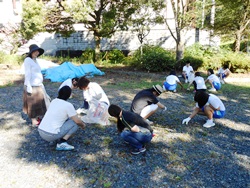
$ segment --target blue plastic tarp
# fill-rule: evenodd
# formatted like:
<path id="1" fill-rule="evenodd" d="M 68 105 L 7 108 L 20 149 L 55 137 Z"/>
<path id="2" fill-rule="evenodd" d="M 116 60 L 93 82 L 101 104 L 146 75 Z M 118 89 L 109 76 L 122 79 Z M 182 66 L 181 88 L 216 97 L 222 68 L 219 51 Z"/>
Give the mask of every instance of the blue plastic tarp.
<path id="1" fill-rule="evenodd" d="M 59 66 L 46 69 L 45 74 L 45 78 L 51 80 L 51 82 L 62 82 L 68 79 L 69 78 L 73 78 L 77 77 L 86 76 L 92 77 L 95 75 L 99 75 L 101 76 L 105 74 L 105 73 L 96 68 L 94 64 L 84 64 L 77 66 L 73 64 L 70 62 L 65 62 Z"/>

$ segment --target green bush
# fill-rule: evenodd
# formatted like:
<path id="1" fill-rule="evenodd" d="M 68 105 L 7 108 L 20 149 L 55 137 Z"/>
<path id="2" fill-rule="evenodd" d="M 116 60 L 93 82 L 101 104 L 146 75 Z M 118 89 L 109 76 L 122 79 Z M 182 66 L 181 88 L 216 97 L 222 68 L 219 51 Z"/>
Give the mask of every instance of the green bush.
<path id="1" fill-rule="evenodd" d="M 82 53 L 82 57 L 81 55 L 80 60 L 83 64 L 83 62 L 93 63 L 94 56 L 95 52 L 94 49 L 88 48 Z"/>
<path id="2" fill-rule="evenodd" d="M 0 52 L 0 64 L 5 64 L 9 65 L 18 66 L 22 64 L 24 60 L 25 57 L 23 56 L 15 55 L 11 54 L 11 55 L 5 53 L 1 51 Z"/>
<path id="3" fill-rule="evenodd" d="M 172 53 L 166 50 L 159 46 L 153 46 L 147 45 L 143 46 L 143 53 L 141 57 L 141 52 L 139 48 L 134 54 L 135 66 L 144 70 L 155 72 L 160 72 L 173 69 L 174 65 L 174 57 Z"/>
<path id="4" fill-rule="evenodd" d="M 114 64 L 119 64 L 123 62 L 125 57 L 122 51 L 121 51 L 117 49 L 113 49 L 115 50 L 108 51 L 106 55 L 105 59 L 109 61 L 109 63 Z"/>

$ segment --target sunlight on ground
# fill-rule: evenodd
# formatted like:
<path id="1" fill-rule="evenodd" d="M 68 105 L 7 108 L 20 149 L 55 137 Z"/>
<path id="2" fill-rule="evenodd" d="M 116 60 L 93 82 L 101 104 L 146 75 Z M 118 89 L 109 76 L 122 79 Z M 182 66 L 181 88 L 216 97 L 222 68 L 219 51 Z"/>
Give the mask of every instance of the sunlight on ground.
<path id="1" fill-rule="evenodd" d="M 236 153 L 234 153 L 235 156 L 238 160 L 238 164 L 246 169 L 250 170 L 250 157 L 249 156 Z"/>
<path id="2" fill-rule="evenodd" d="M 228 120 L 226 120 L 222 123 L 223 125 L 224 126 L 237 131 L 250 132 L 250 125 L 248 125 L 243 123 L 237 122 L 235 122 L 231 120 L 226 119 Z"/>
<path id="3" fill-rule="evenodd" d="M 184 142 L 190 142 L 194 140 L 188 133 L 170 133 L 165 137 L 167 137 L 172 140 L 176 140 L 177 139 Z"/>

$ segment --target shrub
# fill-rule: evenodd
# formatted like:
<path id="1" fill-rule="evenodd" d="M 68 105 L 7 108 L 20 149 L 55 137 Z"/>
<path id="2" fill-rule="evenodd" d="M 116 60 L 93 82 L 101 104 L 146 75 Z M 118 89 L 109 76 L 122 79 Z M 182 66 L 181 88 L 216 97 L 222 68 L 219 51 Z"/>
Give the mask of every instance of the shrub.
<path id="1" fill-rule="evenodd" d="M 119 64 L 123 62 L 125 57 L 122 51 L 121 51 L 117 49 L 113 49 L 115 50 L 108 51 L 106 55 L 105 59 L 109 61 L 109 63 L 114 64 Z"/>
<path id="2" fill-rule="evenodd" d="M 82 57 L 81 55 L 80 60 L 83 64 L 83 62 L 93 63 L 94 57 L 95 52 L 94 49 L 88 48 L 82 53 Z"/>
<path id="3" fill-rule="evenodd" d="M 161 47 L 157 46 L 151 46 L 147 45 L 143 46 L 143 53 L 141 57 L 141 52 L 139 48 L 134 54 L 135 64 L 135 66 L 144 70 L 155 72 L 161 72 L 166 70 L 170 70 L 173 68 L 174 64 L 174 57 L 172 53 L 168 51 L 167 51 Z"/>

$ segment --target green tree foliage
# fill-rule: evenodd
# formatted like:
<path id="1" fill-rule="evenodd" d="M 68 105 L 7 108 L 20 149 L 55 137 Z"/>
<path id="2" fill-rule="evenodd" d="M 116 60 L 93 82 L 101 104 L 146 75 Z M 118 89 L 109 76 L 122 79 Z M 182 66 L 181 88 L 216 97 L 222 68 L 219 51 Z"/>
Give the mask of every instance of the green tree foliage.
<path id="1" fill-rule="evenodd" d="M 250 22 L 250 0 L 217 0 L 216 9 L 215 25 L 214 26 L 215 31 L 220 34 L 233 35 L 234 35 L 234 51 L 238 52 L 240 49 L 240 44 L 243 34 L 247 35 L 247 30 L 249 30 Z"/>
<path id="2" fill-rule="evenodd" d="M 137 7 L 133 6 L 136 1 L 130 0 L 87 0 L 89 1 L 81 0 L 72 0 L 72 2 L 67 10 L 68 13 L 72 16 L 76 23 L 83 23 L 88 30 L 93 33 L 95 41 L 95 53 L 97 61 L 101 59 L 100 50 L 101 39 L 105 37 L 106 38 L 110 37 L 119 29 L 125 30 L 128 29 L 127 22 Z"/>
<path id="3" fill-rule="evenodd" d="M 22 21 L 20 31 L 23 38 L 28 40 L 34 37 L 37 33 L 45 31 L 45 17 L 46 11 L 43 2 L 38 0 L 23 0 L 22 3 L 23 10 L 22 11 Z"/>
<path id="4" fill-rule="evenodd" d="M 134 57 L 134 63 L 133 65 L 143 70 L 145 70 L 153 72 L 160 72 L 173 69 L 174 67 L 174 58 L 172 53 L 166 50 L 159 46 L 144 45 L 143 48 L 143 53 L 142 57 L 139 49 L 135 52 Z"/>

